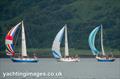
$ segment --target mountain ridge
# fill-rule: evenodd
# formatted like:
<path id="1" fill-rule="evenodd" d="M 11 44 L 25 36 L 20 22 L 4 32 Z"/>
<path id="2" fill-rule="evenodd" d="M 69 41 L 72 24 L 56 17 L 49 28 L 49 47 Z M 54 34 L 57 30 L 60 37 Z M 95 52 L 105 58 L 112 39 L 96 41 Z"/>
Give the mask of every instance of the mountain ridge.
<path id="1" fill-rule="evenodd" d="M 33 43 L 33 45 L 32 43 L 33 48 L 51 48 L 54 38 L 58 31 L 66 24 L 68 25 L 68 30 L 69 46 L 70 48 L 74 48 L 89 49 L 88 42 L 88 37 L 90 32 L 97 26 L 101 24 L 103 24 L 104 32 L 104 43 L 105 47 L 115 49 L 120 49 L 120 35 L 119 37 L 120 29 L 119 31 L 120 25 L 120 4 L 119 6 L 120 1 L 118 0 L 91 0 L 48 0 L 50 1 L 46 0 L 14 0 L 10 1 L 8 0 L 3 0 L 5 1 L 0 1 L 0 7 L 1 11 L 0 16 L 0 31 L 1 36 L 0 41 L 1 45 L 3 45 L 5 36 L 9 30 L 19 22 L 23 20 L 24 20 L 25 25 L 25 29 L 30 33 L 30 37 Z M 4 46 L 0 48 L 3 50 L 5 49 L 5 46 Z M 30 46 L 29 42 L 28 45 L 29 46 Z M 98 39 L 95 40 L 99 41 Z M 29 28 L 29 30 L 26 29 Z"/>

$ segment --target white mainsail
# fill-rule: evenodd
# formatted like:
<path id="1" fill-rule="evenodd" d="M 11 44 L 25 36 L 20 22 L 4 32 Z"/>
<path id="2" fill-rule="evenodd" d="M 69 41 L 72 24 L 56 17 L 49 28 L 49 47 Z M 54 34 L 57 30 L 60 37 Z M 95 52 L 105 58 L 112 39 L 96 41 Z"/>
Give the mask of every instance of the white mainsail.
<path id="1" fill-rule="evenodd" d="M 105 55 L 105 53 L 103 45 L 103 26 L 101 24 L 101 44 L 102 54 Z"/>
<path id="2" fill-rule="evenodd" d="M 67 29 L 67 25 L 65 24 L 64 28 L 65 26 L 65 56 L 69 56 L 69 51 L 68 46 L 68 42 Z"/>
<path id="3" fill-rule="evenodd" d="M 26 44 L 25 33 L 23 21 L 22 22 L 22 56 L 27 56 Z"/>

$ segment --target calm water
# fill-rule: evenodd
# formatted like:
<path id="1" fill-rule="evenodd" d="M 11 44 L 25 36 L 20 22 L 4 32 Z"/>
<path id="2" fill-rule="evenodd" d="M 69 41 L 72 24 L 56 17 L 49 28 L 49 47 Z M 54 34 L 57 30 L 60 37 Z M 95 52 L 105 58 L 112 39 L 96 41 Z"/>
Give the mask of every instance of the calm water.
<path id="1" fill-rule="evenodd" d="M 79 62 L 58 62 L 54 59 L 39 59 L 39 62 L 37 63 L 14 63 L 9 59 L 0 59 L 0 79 L 120 79 L 120 59 L 118 58 L 114 61 L 116 62 L 108 63 L 102 63 L 98 62 L 93 58 L 81 58 L 81 61 Z M 25 77 L 17 76 L 8 77 L 8 76 L 3 78 L 3 72 L 38 72 L 43 73 L 43 72 L 47 73 L 50 72 L 59 73 L 59 72 L 63 74 L 60 76 L 48 76 L 50 77 L 42 76 L 38 77 L 34 76 L 30 77 L 30 76 Z"/>

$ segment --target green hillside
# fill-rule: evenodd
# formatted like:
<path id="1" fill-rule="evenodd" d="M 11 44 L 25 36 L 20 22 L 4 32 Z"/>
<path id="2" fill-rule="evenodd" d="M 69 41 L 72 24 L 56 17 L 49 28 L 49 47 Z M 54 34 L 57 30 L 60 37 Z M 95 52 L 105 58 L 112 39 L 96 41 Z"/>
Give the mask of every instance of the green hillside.
<path id="1" fill-rule="evenodd" d="M 120 0 L 0 0 L 0 48 L 1 50 L 5 50 L 4 41 L 5 36 L 8 31 L 15 25 L 19 22 L 23 20 L 24 20 L 25 28 L 28 34 L 29 39 L 26 40 L 28 40 L 27 43 L 28 47 L 33 48 L 51 48 L 52 44 L 52 43 L 57 32 L 66 24 L 68 25 L 68 30 L 69 46 L 70 48 L 81 49 L 85 49 L 89 50 L 88 41 L 88 37 L 90 32 L 98 25 L 103 24 L 104 32 L 104 44 L 106 48 L 118 49 L 119 51 L 120 47 Z M 99 39 L 95 39 L 98 41 L 99 41 Z"/>

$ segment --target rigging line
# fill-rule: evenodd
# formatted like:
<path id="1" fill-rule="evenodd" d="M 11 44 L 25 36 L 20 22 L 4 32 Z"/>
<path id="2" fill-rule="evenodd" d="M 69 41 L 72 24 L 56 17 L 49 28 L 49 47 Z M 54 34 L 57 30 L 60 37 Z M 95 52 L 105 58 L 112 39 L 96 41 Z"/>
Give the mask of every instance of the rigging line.
<path id="1" fill-rule="evenodd" d="M 100 35 L 101 37 L 101 31 L 99 29 L 98 36 L 98 49 L 99 47 L 100 53 L 99 53 L 100 55 L 102 51 L 100 49 L 101 49 L 101 45 L 99 44 L 101 44 L 101 40 Z"/>
<path id="2" fill-rule="evenodd" d="M 30 43 L 29 42 L 31 48 L 32 46 L 32 41 L 29 35 L 30 29 L 30 27 L 28 27 L 26 31 L 26 34 L 28 38 L 28 40 Z M 35 52 L 33 54 L 35 57 Z M 29 38 L 30 38 L 30 39 L 29 40 Z"/>
<path id="3" fill-rule="evenodd" d="M 19 29 L 18 30 L 18 34 L 17 34 L 14 46 L 15 48 L 18 41 L 18 37 L 20 33 L 21 28 Z"/>
<path id="4" fill-rule="evenodd" d="M 29 27 L 26 31 L 26 32 L 28 39 L 29 43 L 30 41 L 30 47 L 32 47 L 32 42 L 30 38 L 29 40 L 30 36 L 29 35 L 30 29 Z"/>

